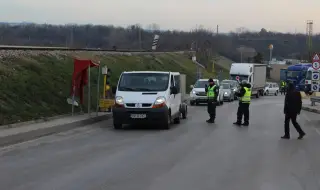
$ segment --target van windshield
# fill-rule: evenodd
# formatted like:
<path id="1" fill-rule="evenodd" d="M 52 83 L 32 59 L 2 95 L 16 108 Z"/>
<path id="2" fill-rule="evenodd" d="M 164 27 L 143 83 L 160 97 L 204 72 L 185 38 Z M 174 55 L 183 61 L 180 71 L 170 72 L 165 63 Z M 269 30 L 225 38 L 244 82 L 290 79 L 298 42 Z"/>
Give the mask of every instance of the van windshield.
<path id="1" fill-rule="evenodd" d="M 163 91 L 167 90 L 169 82 L 169 73 L 125 73 L 121 75 L 120 82 L 119 81 L 118 90 L 121 91 Z"/>

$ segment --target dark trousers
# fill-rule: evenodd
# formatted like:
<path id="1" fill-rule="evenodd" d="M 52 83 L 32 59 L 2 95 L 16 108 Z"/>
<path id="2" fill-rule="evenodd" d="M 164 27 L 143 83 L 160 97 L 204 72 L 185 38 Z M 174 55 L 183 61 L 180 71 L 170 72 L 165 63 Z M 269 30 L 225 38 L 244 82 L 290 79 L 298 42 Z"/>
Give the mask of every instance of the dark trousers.
<path id="1" fill-rule="evenodd" d="M 208 111 L 210 118 L 210 120 L 214 121 L 216 116 L 216 102 L 209 100 L 208 99 L 207 110 Z"/>
<path id="2" fill-rule="evenodd" d="M 301 135 L 305 134 L 303 130 L 302 130 L 300 126 L 297 122 L 296 120 L 297 116 L 297 114 L 291 113 L 285 115 L 285 124 L 284 128 L 285 132 L 285 136 L 290 137 L 290 130 L 289 125 L 290 119 L 292 123 L 295 128 L 300 135 Z"/>
<path id="3" fill-rule="evenodd" d="M 239 125 L 242 121 L 242 117 L 244 114 L 244 123 L 250 124 L 249 123 L 249 109 L 250 103 L 241 103 L 240 101 L 237 113 L 237 123 L 239 123 Z"/>

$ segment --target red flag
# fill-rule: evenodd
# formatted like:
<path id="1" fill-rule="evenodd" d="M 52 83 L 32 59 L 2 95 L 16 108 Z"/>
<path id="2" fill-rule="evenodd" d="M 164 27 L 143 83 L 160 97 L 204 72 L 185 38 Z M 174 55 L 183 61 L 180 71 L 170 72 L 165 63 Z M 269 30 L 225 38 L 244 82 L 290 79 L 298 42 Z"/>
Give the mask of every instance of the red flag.
<path id="1" fill-rule="evenodd" d="M 94 63 L 90 60 L 84 60 L 74 59 L 74 69 L 72 77 L 72 83 L 71 96 L 79 96 L 80 100 L 80 103 L 83 104 L 83 94 L 84 86 L 88 84 L 88 71 L 87 71 L 89 67 L 95 67 L 100 65 Z"/>

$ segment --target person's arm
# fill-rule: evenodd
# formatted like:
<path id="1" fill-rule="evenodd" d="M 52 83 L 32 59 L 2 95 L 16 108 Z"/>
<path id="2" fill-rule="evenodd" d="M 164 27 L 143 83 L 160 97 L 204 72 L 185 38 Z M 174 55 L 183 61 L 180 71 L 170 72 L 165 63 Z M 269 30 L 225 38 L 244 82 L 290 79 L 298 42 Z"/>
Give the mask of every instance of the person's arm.
<path id="1" fill-rule="evenodd" d="M 299 92 L 297 92 L 298 100 L 297 105 L 298 103 L 297 107 L 298 105 L 298 114 L 300 114 L 302 107 L 302 100 L 301 93 Z"/>
<path id="2" fill-rule="evenodd" d="M 236 95 L 239 97 L 243 97 L 246 92 L 246 91 L 242 86 L 238 94 Z"/>
<path id="3" fill-rule="evenodd" d="M 288 97 L 287 99 L 288 94 L 285 95 L 284 106 L 284 114 L 288 113 L 287 112 L 288 102 Z"/>
<path id="4" fill-rule="evenodd" d="M 219 92 L 219 87 L 216 86 L 214 90 L 215 90 L 215 98 L 213 98 L 217 101 L 218 100 Z"/>
<path id="5" fill-rule="evenodd" d="M 205 85 L 205 90 L 206 94 L 208 91 L 208 87 L 209 86 Z"/>

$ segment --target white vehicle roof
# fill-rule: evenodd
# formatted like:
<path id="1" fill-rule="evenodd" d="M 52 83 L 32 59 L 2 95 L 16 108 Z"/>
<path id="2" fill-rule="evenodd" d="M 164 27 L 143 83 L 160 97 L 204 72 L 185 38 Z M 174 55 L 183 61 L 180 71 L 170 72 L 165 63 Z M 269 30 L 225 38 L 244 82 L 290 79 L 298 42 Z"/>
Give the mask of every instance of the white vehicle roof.
<path id="1" fill-rule="evenodd" d="M 122 73 L 159 73 L 168 74 L 170 73 L 175 74 L 179 74 L 177 75 L 181 74 L 179 72 L 175 72 L 163 71 L 125 71 Z"/>
<path id="2" fill-rule="evenodd" d="M 208 81 L 210 79 L 198 79 L 198 81 Z M 215 81 L 220 81 L 217 79 L 212 79 Z"/>
<path id="3" fill-rule="evenodd" d="M 263 66 L 267 66 L 264 64 L 248 63 L 232 63 L 230 70 L 230 74 L 233 75 L 251 75 L 249 74 L 253 71 L 251 70 L 250 72 L 250 69 L 256 65 L 259 66 L 259 65 Z"/>

